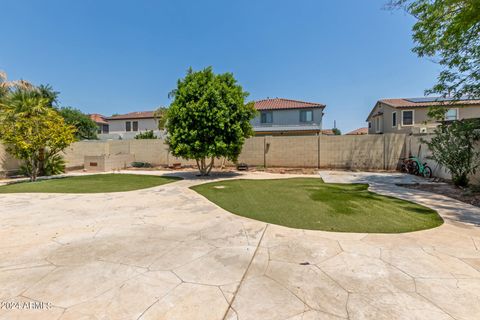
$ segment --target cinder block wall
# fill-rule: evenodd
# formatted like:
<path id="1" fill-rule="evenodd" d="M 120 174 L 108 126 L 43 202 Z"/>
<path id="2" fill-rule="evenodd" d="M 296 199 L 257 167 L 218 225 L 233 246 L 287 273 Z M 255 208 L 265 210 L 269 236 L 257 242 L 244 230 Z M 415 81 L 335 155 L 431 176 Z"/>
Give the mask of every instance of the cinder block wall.
<path id="1" fill-rule="evenodd" d="M 386 134 L 384 135 L 347 136 L 286 136 L 254 137 L 247 139 L 238 160 L 252 166 L 283 167 L 311 167 L 367 170 L 396 169 L 399 159 L 402 155 L 406 135 L 400 134 Z M 68 167 L 75 167 L 84 166 L 84 156 L 95 156 L 132 154 L 134 161 L 148 162 L 155 165 L 170 165 L 174 163 L 180 163 L 184 165 L 196 165 L 195 160 L 187 160 L 174 157 L 168 152 L 168 147 L 162 139 L 147 140 L 92 141 L 76 142 L 66 149 L 64 155 Z M 222 160 L 217 160 L 216 165 L 220 164 Z"/>
<path id="2" fill-rule="evenodd" d="M 20 165 L 20 163 L 6 152 L 5 148 L 1 143 L 0 146 L 0 177 L 4 177 L 5 176 L 13 173 L 19 169 Z"/>

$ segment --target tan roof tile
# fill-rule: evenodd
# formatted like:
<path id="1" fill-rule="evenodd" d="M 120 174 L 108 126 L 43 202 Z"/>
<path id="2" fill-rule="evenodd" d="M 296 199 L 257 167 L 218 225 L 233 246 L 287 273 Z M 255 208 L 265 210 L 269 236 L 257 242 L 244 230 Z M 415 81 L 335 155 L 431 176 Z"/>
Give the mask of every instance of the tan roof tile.
<path id="1" fill-rule="evenodd" d="M 275 110 L 292 109 L 315 108 L 324 108 L 325 106 L 324 104 L 309 102 L 295 100 L 279 98 L 275 98 L 271 99 L 260 100 L 255 102 L 255 109 L 260 110 Z"/>
<path id="2" fill-rule="evenodd" d="M 139 119 L 150 118 L 154 118 L 154 111 L 145 111 L 141 112 L 133 112 L 125 114 L 112 116 L 105 119 L 109 120 L 115 120 L 134 119 Z"/>
<path id="3" fill-rule="evenodd" d="M 363 128 L 359 128 L 350 132 L 346 133 L 346 135 L 363 135 L 368 134 L 368 128 L 366 127 L 361 127 Z"/>

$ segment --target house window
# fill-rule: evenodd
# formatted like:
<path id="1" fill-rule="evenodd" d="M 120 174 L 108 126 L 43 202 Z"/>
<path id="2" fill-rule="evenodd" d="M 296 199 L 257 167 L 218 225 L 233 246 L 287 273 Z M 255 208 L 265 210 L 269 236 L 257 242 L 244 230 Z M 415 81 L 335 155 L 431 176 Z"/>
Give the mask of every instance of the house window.
<path id="1" fill-rule="evenodd" d="M 402 113 L 402 126 L 410 126 L 414 124 L 414 114 L 413 110 L 403 110 Z"/>
<path id="2" fill-rule="evenodd" d="M 133 131 L 136 131 L 134 132 L 138 131 L 138 121 L 133 121 Z"/>
<path id="3" fill-rule="evenodd" d="M 266 124 L 273 123 L 273 113 L 271 112 L 262 112 L 261 115 L 261 122 L 262 124 Z"/>
<path id="4" fill-rule="evenodd" d="M 456 109 L 450 109 L 446 112 L 445 119 L 445 120 L 450 121 L 457 120 L 458 118 L 458 109 L 454 108 Z"/>
<path id="5" fill-rule="evenodd" d="M 300 122 L 312 122 L 313 120 L 313 111 L 311 110 L 301 110 L 300 113 Z"/>
<path id="6" fill-rule="evenodd" d="M 131 123 L 132 122 L 128 121 L 124 124 L 126 124 L 126 131 L 129 132 L 131 131 Z"/>
<path id="7" fill-rule="evenodd" d="M 392 115 L 392 127 L 396 127 L 397 125 L 397 116 L 396 112 L 393 112 Z"/>
<path id="8" fill-rule="evenodd" d="M 104 124 L 103 127 L 103 133 L 109 133 L 109 125 L 108 124 Z"/>
<path id="9" fill-rule="evenodd" d="M 368 128 L 371 129 L 372 127 L 372 123 L 370 122 L 368 122 Z"/>

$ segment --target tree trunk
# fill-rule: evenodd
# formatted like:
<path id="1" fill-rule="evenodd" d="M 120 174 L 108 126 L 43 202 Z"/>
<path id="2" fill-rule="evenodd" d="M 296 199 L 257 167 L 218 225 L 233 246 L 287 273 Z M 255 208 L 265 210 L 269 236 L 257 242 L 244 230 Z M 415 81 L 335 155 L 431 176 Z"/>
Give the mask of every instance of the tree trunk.
<path id="1" fill-rule="evenodd" d="M 213 167 L 214 161 L 214 157 L 212 157 L 209 164 L 207 166 L 206 158 L 198 159 L 196 159 L 198 169 L 199 169 L 201 177 L 202 176 L 208 176 L 210 173 Z"/>
<path id="2" fill-rule="evenodd" d="M 45 163 L 46 157 L 45 153 L 45 148 L 40 148 L 38 158 L 39 156 L 38 167 L 38 175 L 43 176 L 45 175 Z"/>

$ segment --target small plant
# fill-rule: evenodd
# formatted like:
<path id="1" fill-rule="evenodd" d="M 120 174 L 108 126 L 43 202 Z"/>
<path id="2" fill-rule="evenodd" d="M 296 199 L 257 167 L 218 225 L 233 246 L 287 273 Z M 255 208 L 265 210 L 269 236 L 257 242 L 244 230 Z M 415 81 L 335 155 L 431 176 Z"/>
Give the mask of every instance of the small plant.
<path id="1" fill-rule="evenodd" d="M 48 176 L 60 174 L 65 172 L 66 164 L 65 160 L 64 159 L 61 155 L 57 154 L 56 154 L 51 157 L 47 158 L 44 165 L 44 172 L 46 176 Z"/>
<path id="2" fill-rule="evenodd" d="M 142 132 L 136 135 L 135 138 L 136 139 L 157 139 L 156 135 L 154 134 L 153 130 L 147 130 L 149 131 Z"/>
<path id="3" fill-rule="evenodd" d="M 132 167 L 137 168 L 151 168 L 153 167 L 150 163 L 146 162 L 132 162 Z"/>

